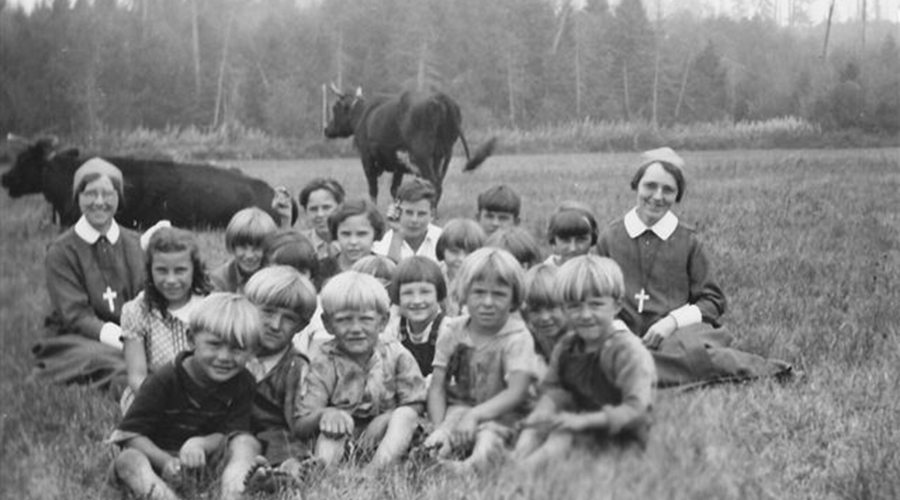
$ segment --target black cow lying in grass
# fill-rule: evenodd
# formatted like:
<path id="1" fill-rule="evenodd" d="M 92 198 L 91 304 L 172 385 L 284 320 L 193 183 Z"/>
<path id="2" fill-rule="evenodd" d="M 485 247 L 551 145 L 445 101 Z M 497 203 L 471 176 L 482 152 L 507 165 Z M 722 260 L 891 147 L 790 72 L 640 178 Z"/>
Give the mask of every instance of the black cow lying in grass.
<path id="1" fill-rule="evenodd" d="M 123 226 L 130 228 L 148 228 L 160 220 L 167 219 L 175 226 L 189 228 L 221 228 L 226 226 L 235 212 L 247 207 L 256 206 L 271 214 L 278 221 L 278 215 L 271 207 L 275 190 L 264 181 L 247 176 L 235 168 L 227 169 L 208 165 L 179 163 L 163 160 L 154 160 L 119 157 L 103 157 L 122 171 L 124 179 L 124 195 L 116 221 Z M 74 148 L 57 152 L 54 139 L 42 139 L 30 144 L 17 156 L 14 165 L 0 180 L 12 198 L 30 194 L 43 193 L 63 226 L 70 226 L 78 220 L 79 211 L 72 197 L 72 185 L 75 170 L 89 158 Z M 293 214 L 295 220 L 298 210 L 294 203 Z"/>

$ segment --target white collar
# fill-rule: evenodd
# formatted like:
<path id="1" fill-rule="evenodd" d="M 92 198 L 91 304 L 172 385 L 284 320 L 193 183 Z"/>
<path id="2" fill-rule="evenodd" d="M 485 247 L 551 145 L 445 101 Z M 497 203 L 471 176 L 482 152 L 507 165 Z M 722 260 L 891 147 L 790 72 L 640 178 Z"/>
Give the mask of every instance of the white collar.
<path id="1" fill-rule="evenodd" d="M 413 333 L 409 320 L 407 320 L 407 335 L 410 340 L 413 344 L 425 344 L 429 337 L 435 321 L 437 317 L 441 312 L 439 308 L 435 316 L 425 327 L 420 333 Z"/>
<path id="2" fill-rule="evenodd" d="M 86 217 L 82 215 L 75 225 L 74 228 L 75 233 L 83 240 L 92 246 L 102 235 L 86 220 Z M 106 237 L 111 244 L 115 244 L 119 238 L 120 230 L 115 220 L 113 220 L 109 229 L 106 234 Z"/>
<path id="3" fill-rule="evenodd" d="M 634 208 L 626 214 L 624 218 L 624 224 L 629 237 L 633 239 L 639 236 L 649 230 L 655 233 L 658 237 L 664 241 L 668 239 L 674 232 L 678 224 L 678 219 L 670 210 L 651 227 L 646 226 L 637 214 L 636 208 Z"/>
<path id="4" fill-rule="evenodd" d="M 442 227 L 432 224 L 428 224 L 425 236 L 418 250 L 415 252 L 406 240 L 403 241 L 401 247 L 406 250 L 412 255 L 423 255 L 423 251 L 429 251 L 433 253 L 438 240 L 442 233 Z M 390 242 L 390 239 L 384 238 L 385 241 Z M 394 233 L 392 229 L 390 233 Z"/>
<path id="5" fill-rule="evenodd" d="M 170 309 L 168 311 L 170 315 L 180 320 L 186 325 L 190 323 L 190 314 L 195 309 L 202 299 L 203 298 L 192 293 L 190 298 L 187 303 L 184 304 L 180 307 L 174 310 Z"/>
<path id="6" fill-rule="evenodd" d="M 443 229 L 439 226 L 432 224 L 428 224 L 425 237 L 423 241 L 427 241 L 435 245 L 437 241 L 440 237 Z M 405 239 L 403 243 L 406 243 Z"/>

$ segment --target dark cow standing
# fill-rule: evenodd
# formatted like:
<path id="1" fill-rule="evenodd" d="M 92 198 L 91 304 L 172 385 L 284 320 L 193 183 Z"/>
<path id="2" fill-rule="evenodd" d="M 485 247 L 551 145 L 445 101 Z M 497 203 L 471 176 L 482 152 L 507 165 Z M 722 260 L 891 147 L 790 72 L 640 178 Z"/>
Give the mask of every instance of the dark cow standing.
<path id="1" fill-rule="evenodd" d="M 458 105 L 448 96 L 439 92 L 406 91 L 394 96 L 374 98 L 367 102 L 359 90 L 353 95 L 344 94 L 332 87 L 339 97 L 333 106 L 333 117 L 324 130 L 327 138 L 354 136 L 354 143 L 360 154 L 371 198 L 376 201 L 378 192 L 378 177 L 385 172 L 392 172 L 391 194 L 395 197 L 405 172 L 410 172 L 430 181 L 437 191 L 437 201 L 440 198 L 444 181 L 457 137 L 461 139 L 468 160 L 463 170 L 470 171 L 478 167 L 493 151 L 496 139 L 492 138 L 471 156 L 461 126 L 461 113 Z M 404 164 L 399 155 L 408 155 L 410 165 Z"/>
<path id="2" fill-rule="evenodd" d="M 163 219 L 169 219 L 174 226 L 194 228 L 224 228 L 234 213 L 241 209 L 252 206 L 260 207 L 277 219 L 277 214 L 270 208 L 275 191 L 264 181 L 246 176 L 236 169 L 225 169 L 207 165 L 185 164 L 168 161 L 110 157 L 103 157 L 122 171 L 124 180 L 124 199 L 120 203 L 120 210 L 116 217 L 117 223 L 130 228 L 146 228 Z M 41 139 L 19 154 L 13 167 L 0 180 L 12 198 L 35 193 L 43 193 L 64 226 L 73 225 L 81 214 L 72 196 L 74 171 L 90 157 L 81 157 L 77 150 L 72 149 L 56 153 L 53 140 Z"/>

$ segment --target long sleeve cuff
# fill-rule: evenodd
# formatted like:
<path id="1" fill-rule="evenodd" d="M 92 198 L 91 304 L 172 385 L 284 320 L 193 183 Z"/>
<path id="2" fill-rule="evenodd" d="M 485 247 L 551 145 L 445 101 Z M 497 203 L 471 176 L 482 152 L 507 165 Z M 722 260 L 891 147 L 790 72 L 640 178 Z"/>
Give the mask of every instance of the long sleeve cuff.
<path id="1" fill-rule="evenodd" d="M 702 315 L 700 309 L 695 305 L 685 305 L 674 310 L 669 313 L 675 320 L 678 328 L 682 328 L 693 325 L 698 324 L 702 322 Z"/>
<path id="2" fill-rule="evenodd" d="M 119 325 L 107 321 L 102 327 L 99 335 L 99 339 L 101 343 L 105 344 L 118 349 L 123 349 L 122 336 L 122 331 Z"/>

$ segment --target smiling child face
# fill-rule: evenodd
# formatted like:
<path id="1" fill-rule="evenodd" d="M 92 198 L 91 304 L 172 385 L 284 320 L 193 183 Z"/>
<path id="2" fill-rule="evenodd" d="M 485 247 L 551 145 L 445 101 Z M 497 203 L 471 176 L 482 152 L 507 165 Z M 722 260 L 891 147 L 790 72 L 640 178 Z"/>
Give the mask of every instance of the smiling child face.
<path id="1" fill-rule="evenodd" d="M 328 331 L 335 337 L 340 348 L 350 355 L 357 358 L 366 358 L 372 354 L 377 343 L 379 334 L 383 331 L 386 324 L 386 318 L 375 309 L 356 310 L 350 309 L 344 309 L 330 315 L 323 314 L 323 320 Z"/>
<path id="2" fill-rule="evenodd" d="M 239 373 L 246 363 L 251 353 L 249 349 L 229 342 L 213 333 L 204 331 L 193 333 L 192 342 L 195 353 L 186 360 L 189 365 L 186 370 L 193 375 L 197 382 L 204 386 L 226 382 Z"/>

